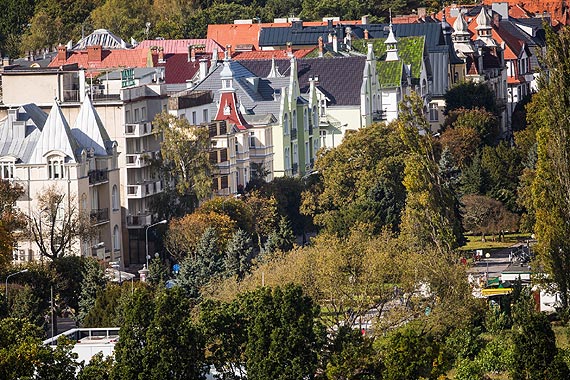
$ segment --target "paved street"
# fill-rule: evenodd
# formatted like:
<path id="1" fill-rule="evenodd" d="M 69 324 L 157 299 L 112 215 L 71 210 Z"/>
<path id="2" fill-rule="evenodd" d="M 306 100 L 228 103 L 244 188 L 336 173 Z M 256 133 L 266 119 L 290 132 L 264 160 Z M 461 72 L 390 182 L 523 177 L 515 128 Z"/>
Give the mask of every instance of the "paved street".
<path id="1" fill-rule="evenodd" d="M 472 274 L 476 278 L 483 276 L 488 272 L 488 278 L 499 277 L 502 271 L 503 271 L 510 265 L 509 257 L 510 253 L 516 249 L 522 247 L 526 247 L 526 242 L 515 244 L 509 248 L 493 251 L 488 258 L 484 256 L 480 261 L 473 262 L 471 268 L 469 268 L 468 273 Z"/>

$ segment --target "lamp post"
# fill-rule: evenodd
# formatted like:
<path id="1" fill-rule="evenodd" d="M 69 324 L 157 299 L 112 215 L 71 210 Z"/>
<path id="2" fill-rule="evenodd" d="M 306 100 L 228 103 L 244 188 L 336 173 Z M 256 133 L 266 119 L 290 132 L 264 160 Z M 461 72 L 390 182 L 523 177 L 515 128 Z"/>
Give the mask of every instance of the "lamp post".
<path id="1" fill-rule="evenodd" d="M 28 272 L 28 269 L 25 269 L 18 272 L 11 274 L 6 277 L 5 284 L 5 294 L 6 304 L 8 300 L 8 282 L 9 278 L 18 274 L 24 273 Z"/>
<path id="2" fill-rule="evenodd" d="M 148 270 L 148 262 L 150 258 L 148 251 L 148 229 L 154 226 L 161 224 L 166 224 L 167 222 L 167 220 L 162 220 L 153 224 L 148 225 L 145 230 L 145 243 L 146 263 L 146 267 Z"/>

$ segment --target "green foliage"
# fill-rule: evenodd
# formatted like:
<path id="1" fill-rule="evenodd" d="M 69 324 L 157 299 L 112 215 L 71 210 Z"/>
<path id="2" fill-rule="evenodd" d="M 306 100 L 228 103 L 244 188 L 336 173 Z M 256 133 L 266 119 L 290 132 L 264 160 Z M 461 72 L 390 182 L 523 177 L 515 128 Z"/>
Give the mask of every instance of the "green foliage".
<path id="1" fill-rule="evenodd" d="M 153 318 L 154 308 L 151 292 L 145 288 L 138 288 L 132 297 L 127 298 L 121 306 L 122 322 L 119 336 L 119 340 L 114 349 L 115 363 L 111 375 L 111 380 L 138 380 L 145 354 L 146 338 L 147 331 Z"/>
<path id="2" fill-rule="evenodd" d="M 305 189 L 305 184 L 301 178 L 293 177 L 277 177 L 272 181 L 264 185 L 260 190 L 261 194 L 265 197 L 275 199 L 278 214 L 282 217 L 286 217 L 290 222 L 294 233 L 298 235 L 306 231 L 306 228 L 310 226 L 310 220 L 300 212 L 301 206 L 301 195 Z"/>
<path id="3" fill-rule="evenodd" d="M 316 321 L 319 312 L 318 308 L 308 296 L 303 295 L 302 289 L 298 286 L 290 285 L 283 288 L 268 289 L 261 288 L 254 292 L 247 293 L 240 297 L 239 301 L 248 321 L 247 326 L 247 341 L 245 349 L 247 377 L 252 380 L 274 379 L 281 380 L 312 379 L 317 365 L 317 353 L 320 346 L 322 330 Z"/>
<path id="4" fill-rule="evenodd" d="M 381 339 L 379 349 L 384 367 L 382 374 L 382 379 L 387 380 L 403 380 L 425 378 L 430 378 L 439 371 L 435 365 L 440 354 L 439 342 L 429 332 L 423 331 L 419 324 L 415 323 L 409 323 L 387 335 L 385 338 Z"/>
<path id="5" fill-rule="evenodd" d="M 149 273 L 147 277 L 147 281 L 154 286 L 159 286 L 157 287 L 163 286 L 168 279 L 168 271 L 169 269 L 163 261 L 159 258 L 153 258 L 149 263 Z"/>
<path id="6" fill-rule="evenodd" d="M 539 90 L 532 98 L 528 114 L 530 127 L 538 131 L 536 135 L 538 159 L 532 189 L 532 195 L 536 221 L 534 229 L 538 240 L 537 248 L 538 260 L 561 296 L 562 309 L 567 312 L 570 307 L 570 245 L 570 226 L 568 222 L 570 218 L 570 183 L 567 178 L 570 171 L 570 124 L 559 121 L 568 119 L 570 110 L 570 76 L 567 64 L 570 58 L 570 31 L 565 29 L 556 34 L 546 27 L 548 50 L 543 62 L 548 68 L 548 75 L 540 75 Z"/>
<path id="7" fill-rule="evenodd" d="M 415 241 L 419 249 L 435 248 L 438 253 L 447 253 L 464 242 L 459 214 L 458 202 L 452 187 L 445 185 L 444 173 L 440 171 L 438 152 L 436 148 L 436 143 L 430 131 L 429 123 L 425 118 L 422 101 L 415 92 L 410 97 L 406 97 L 400 106 L 402 111 L 398 120 L 398 127 L 401 137 L 409 152 L 406 156 L 403 183 L 407 192 L 406 203 L 402 219 L 401 227 L 403 235 L 411 241 Z"/>
<path id="8" fill-rule="evenodd" d="M 123 288 L 115 284 L 109 284 L 109 285 L 101 289 L 97 292 L 96 298 L 93 306 L 89 310 L 82 320 L 82 326 L 87 327 L 105 327 L 118 325 L 119 315 L 122 312 L 120 308 L 121 304 L 120 300 L 121 296 L 121 292 Z"/>
<path id="9" fill-rule="evenodd" d="M 451 127 L 455 129 L 468 128 L 474 129 L 477 133 L 481 142 L 487 145 L 494 145 L 499 135 L 499 120 L 491 111 L 481 108 L 461 107 L 461 108 L 449 110 L 444 123 L 445 127 Z"/>
<path id="10" fill-rule="evenodd" d="M 469 109 L 483 109 L 495 115 L 498 115 L 498 110 L 495 95 L 488 85 L 484 83 L 464 82 L 456 85 L 447 91 L 444 97 L 446 108 L 446 113 L 462 108 Z"/>
<path id="11" fill-rule="evenodd" d="M 284 252 L 290 251 L 293 247 L 295 242 L 295 236 L 289 222 L 285 217 L 280 217 L 278 229 L 269 234 L 266 243 L 264 247 L 264 254 L 269 253 L 274 253 L 279 251 Z"/>
<path id="12" fill-rule="evenodd" d="M 363 335 L 359 330 L 344 326 L 340 326 L 329 343 L 324 347 L 323 358 L 324 372 L 323 379 L 334 380 L 340 379 L 353 380 L 371 380 L 380 378 L 381 374 L 382 366 L 372 345 L 373 339 Z"/>
<path id="13" fill-rule="evenodd" d="M 11 301 L 11 305 L 10 316 L 13 318 L 26 319 L 40 327 L 44 321 L 43 315 L 44 313 L 41 302 L 38 296 L 29 285 L 25 285 L 24 287 L 14 292 L 10 299 Z"/>
<path id="14" fill-rule="evenodd" d="M 239 281 L 248 273 L 251 266 L 251 261 L 253 257 L 253 251 L 251 239 L 245 231 L 238 229 L 232 236 L 231 240 L 228 243 L 226 250 L 226 255 L 224 259 L 224 269 L 226 276 L 236 276 Z"/>
<path id="15" fill-rule="evenodd" d="M 241 379 L 245 379 L 245 360 L 244 351 L 247 340 L 246 317 L 238 302 L 226 303 L 209 300 L 205 300 L 200 306 L 200 315 L 199 319 L 204 331 L 207 356 L 207 362 L 215 367 L 218 372 L 222 374 L 223 378 L 231 378 L 237 374 L 236 380 Z"/>
<path id="16" fill-rule="evenodd" d="M 184 118 L 180 119 L 165 113 L 156 116 L 154 123 L 158 132 L 162 134 L 163 139 L 161 143 L 161 159 L 155 163 L 163 176 L 168 179 L 175 179 L 176 183 L 175 187 L 176 191 L 173 195 L 177 194 L 186 202 L 185 198 L 189 197 L 194 202 L 193 206 L 196 206 L 199 200 L 210 194 L 211 190 L 211 177 L 212 167 L 209 160 L 208 148 L 211 147 L 207 129 L 199 126 L 193 126 Z M 172 203 L 176 204 L 182 201 L 176 198 L 168 200 Z M 170 207 L 170 205 L 161 206 Z"/>
<path id="17" fill-rule="evenodd" d="M 485 173 L 485 177 L 487 181 L 487 195 L 488 195 L 502 202 L 510 211 L 515 212 L 520 211 L 517 202 L 517 190 L 519 183 L 519 177 L 522 173 L 523 168 L 522 163 L 522 158 L 519 151 L 513 147 L 508 145 L 505 141 L 501 141 L 498 145 L 493 147 L 487 146 L 482 149 L 481 166 Z"/>
<path id="18" fill-rule="evenodd" d="M 59 302 L 62 307 L 69 307 L 74 310 L 78 310 L 78 301 L 82 292 L 82 288 L 81 287 L 83 279 L 84 271 L 83 272 L 85 258 L 80 256 L 65 256 L 52 261 L 50 264 L 53 268 L 56 274 L 56 279 L 54 291 L 58 294 Z"/>
<path id="19" fill-rule="evenodd" d="M 6 318 L 0 320 L 0 379 L 33 379 L 62 380 L 73 379 L 78 365 L 75 361 L 76 355 L 71 353 L 72 343 L 64 338 L 60 339 L 55 349 L 42 344 L 43 330 L 25 319 Z"/>
<path id="20" fill-rule="evenodd" d="M 204 202 L 197 211 L 206 214 L 210 212 L 214 212 L 221 215 L 227 215 L 232 220 L 236 222 L 236 227 L 250 234 L 254 231 L 253 211 L 248 206 L 248 204 L 239 198 L 231 197 L 216 197 Z"/>
<path id="21" fill-rule="evenodd" d="M 15 241 L 14 233 L 25 226 L 26 220 L 22 213 L 15 208 L 17 199 L 24 194 L 23 187 L 7 180 L 0 180 L 0 269 L 6 267 L 12 259 L 12 255 L 14 247 Z M 0 30 L 0 36 L 3 34 Z"/>
<path id="22" fill-rule="evenodd" d="M 485 174 L 481 165 L 480 152 L 476 152 L 471 163 L 471 164 L 466 167 L 462 170 L 462 174 L 460 180 L 460 193 L 464 195 L 471 194 L 485 194 L 487 185 L 486 182 Z"/>
<path id="23" fill-rule="evenodd" d="M 102 351 L 94 355 L 89 362 L 80 371 L 77 376 L 77 380 L 109 380 L 113 365 L 113 356 L 108 356 L 104 357 Z"/>
<path id="24" fill-rule="evenodd" d="M 191 255 L 185 258 L 181 263 L 180 271 L 177 276 L 177 283 L 186 293 L 190 298 L 199 298 L 201 293 L 200 288 L 210 281 L 214 277 L 222 275 L 224 268 L 224 255 L 219 243 L 218 237 L 216 231 L 212 228 L 207 228 L 200 240 L 197 246 L 195 255 Z"/>
<path id="25" fill-rule="evenodd" d="M 77 319 L 79 323 L 82 323 L 85 318 L 96 304 L 97 295 L 102 292 L 105 286 L 105 282 L 104 271 L 98 261 L 92 258 L 85 258 L 82 263 L 82 278 L 80 288 L 80 293 L 78 305 L 79 309 L 77 315 Z"/>
<path id="26" fill-rule="evenodd" d="M 190 379 L 204 379 L 204 345 L 200 332 L 192 323 L 189 312 L 189 302 L 180 288 L 162 289 L 155 295 L 153 317 L 146 331 L 146 340 L 143 347 L 142 377 L 150 379 L 177 379 L 181 380 Z"/>
<path id="27" fill-rule="evenodd" d="M 315 223 L 327 231 L 343 236 L 347 234 L 350 228 L 359 224 L 366 223 L 377 233 L 385 226 L 397 231 L 405 198 L 405 190 L 402 184 L 404 166 L 403 157 L 407 150 L 402 141 L 394 124 L 374 124 L 347 135 L 338 147 L 321 152 L 314 167 L 319 176 L 310 176 L 316 178 L 317 182 L 303 194 L 303 213 L 313 216 Z"/>

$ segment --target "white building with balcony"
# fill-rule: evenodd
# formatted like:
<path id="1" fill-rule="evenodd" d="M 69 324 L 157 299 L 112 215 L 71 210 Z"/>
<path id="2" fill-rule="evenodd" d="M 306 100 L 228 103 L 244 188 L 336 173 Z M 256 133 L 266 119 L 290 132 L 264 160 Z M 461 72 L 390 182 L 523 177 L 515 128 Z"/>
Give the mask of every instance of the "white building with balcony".
<path id="1" fill-rule="evenodd" d="M 90 216 L 90 222 L 95 231 L 94 237 L 87 241 L 71 241 L 68 253 L 86 256 L 92 256 L 102 261 L 121 261 L 123 256 L 121 237 L 122 223 L 119 198 L 120 179 L 119 175 L 117 145 L 109 136 L 99 116 L 95 110 L 89 98 L 85 98 L 79 109 L 75 122 L 71 128 L 59 104 L 55 101 L 48 115 L 34 103 L 8 109 L 7 115 L 0 123 L 0 165 L 3 169 L 0 174 L 2 179 L 15 182 L 23 187 L 25 193 L 17 202 L 17 207 L 25 214 L 32 216 L 40 214 L 37 203 L 38 195 L 51 187 L 64 196 L 67 202 L 74 202 L 77 210 Z M 18 241 L 14 251 L 14 261 L 21 262 L 41 259 L 39 250 L 32 238 L 23 236 Z"/>

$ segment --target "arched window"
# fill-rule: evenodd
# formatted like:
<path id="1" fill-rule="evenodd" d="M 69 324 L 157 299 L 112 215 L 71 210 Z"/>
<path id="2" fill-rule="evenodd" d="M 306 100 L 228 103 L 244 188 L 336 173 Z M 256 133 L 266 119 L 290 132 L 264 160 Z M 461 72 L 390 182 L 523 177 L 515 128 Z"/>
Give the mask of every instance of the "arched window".
<path id="1" fill-rule="evenodd" d="M 292 113 L 292 128 L 293 130 L 297 130 L 297 117 L 295 109 Z"/>
<path id="2" fill-rule="evenodd" d="M 64 158 L 60 156 L 50 156 L 48 159 L 48 173 L 49 179 L 59 179 L 64 178 Z"/>
<path id="3" fill-rule="evenodd" d="M 314 104 L 312 111 L 313 113 L 313 126 L 314 128 L 318 128 L 319 124 L 319 117 L 316 104 L 315 106 Z"/>
<path id="4" fill-rule="evenodd" d="M 118 225 L 115 225 L 113 231 L 113 250 L 115 251 L 119 251 L 120 249 L 120 242 L 119 229 Z"/>
<path id="5" fill-rule="evenodd" d="M 307 108 L 304 108 L 303 112 L 303 116 L 304 130 L 307 131 L 309 130 L 309 121 L 308 112 Z"/>
<path id="6" fill-rule="evenodd" d="M 289 133 L 289 114 L 287 113 L 285 113 L 283 119 L 283 123 L 284 135 L 288 135 Z"/>
<path id="7" fill-rule="evenodd" d="M 112 192 L 112 210 L 114 211 L 118 211 L 119 209 L 119 203 L 118 190 L 116 185 L 113 185 Z"/>

